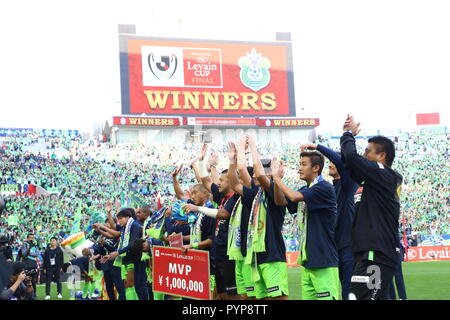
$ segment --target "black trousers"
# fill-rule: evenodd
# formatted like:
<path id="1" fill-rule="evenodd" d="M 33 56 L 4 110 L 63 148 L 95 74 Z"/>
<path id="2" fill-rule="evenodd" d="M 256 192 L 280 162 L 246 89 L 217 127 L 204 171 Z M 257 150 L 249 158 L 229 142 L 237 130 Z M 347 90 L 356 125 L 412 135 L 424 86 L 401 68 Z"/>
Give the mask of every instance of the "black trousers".
<path id="1" fill-rule="evenodd" d="M 215 276 L 216 284 L 218 293 L 225 293 L 228 295 L 237 295 L 237 289 L 235 275 L 235 260 L 216 260 Z"/>
<path id="2" fill-rule="evenodd" d="M 353 271 L 354 259 L 351 246 L 348 246 L 338 250 L 339 264 L 339 277 L 341 282 L 342 292 L 342 296 L 343 300 L 348 300 L 349 290 L 350 285 Z"/>
<path id="3" fill-rule="evenodd" d="M 349 300 L 389 300 L 389 291 L 395 270 L 395 268 L 393 267 L 365 259 L 356 259 L 352 275 L 349 291 Z"/>
<path id="4" fill-rule="evenodd" d="M 125 291 L 125 289 L 123 281 L 121 278 L 121 272 L 120 268 L 113 266 L 112 267 L 112 262 L 109 270 L 103 271 L 105 283 L 106 290 L 108 294 L 109 299 L 112 300 L 117 300 L 115 299 L 114 290 L 114 286 L 117 291 L 118 296 L 118 300 L 126 300 Z"/>
<path id="5" fill-rule="evenodd" d="M 51 267 L 46 269 L 46 295 L 49 296 L 50 294 L 50 289 L 52 280 L 57 283 L 57 290 L 58 294 L 61 294 L 62 292 L 62 286 L 60 280 L 60 270 L 55 267 Z"/>
<path id="6" fill-rule="evenodd" d="M 403 251 L 404 250 L 402 250 L 399 255 L 398 265 L 394 274 L 395 284 L 398 294 L 399 298 L 405 300 L 407 299 L 406 289 L 405 286 L 402 269 Z M 389 295 L 391 300 L 395 300 L 396 298 L 396 294 L 394 285 L 394 281 L 392 281 L 391 286 L 389 291 Z"/>

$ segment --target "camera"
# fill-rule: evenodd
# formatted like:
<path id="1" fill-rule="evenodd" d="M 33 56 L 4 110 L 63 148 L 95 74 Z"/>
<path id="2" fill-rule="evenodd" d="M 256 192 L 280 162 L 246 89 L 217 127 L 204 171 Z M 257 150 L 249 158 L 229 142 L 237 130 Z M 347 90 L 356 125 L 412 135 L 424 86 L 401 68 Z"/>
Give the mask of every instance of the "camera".
<path id="1" fill-rule="evenodd" d="M 28 270 L 25 270 L 25 275 L 31 277 L 32 277 L 36 276 L 38 272 L 37 269 L 32 269 Z"/>

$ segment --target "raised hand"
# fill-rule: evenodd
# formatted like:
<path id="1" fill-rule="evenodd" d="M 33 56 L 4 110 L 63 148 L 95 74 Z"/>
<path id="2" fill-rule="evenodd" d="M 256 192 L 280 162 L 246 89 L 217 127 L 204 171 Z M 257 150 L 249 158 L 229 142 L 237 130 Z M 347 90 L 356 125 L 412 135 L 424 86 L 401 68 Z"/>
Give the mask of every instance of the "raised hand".
<path id="1" fill-rule="evenodd" d="M 249 136 L 248 134 L 244 134 L 242 135 L 241 135 L 237 143 L 237 147 L 246 150 L 248 148 L 249 144 Z"/>
<path id="2" fill-rule="evenodd" d="M 236 146 L 233 142 L 229 142 L 228 145 L 228 153 L 229 159 L 232 163 L 236 163 L 237 161 L 237 153 Z"/>
<path id="3" fill-rule="evenodd" d="M 214 167 L 218 165 L 218 154 L 215 152 L 213 152 L 208 159 L 206 166 L 207 171 L 210 171 L 212 166 L 214 166 Z"/>
<path id="4" fill-rule="evenodd" d="M 115 201 L 116 212 L 119 212 L 120 208 L 120 202 L 118 198 L 116 198 Z"/>
<path id="5" fill-rule="evenodd" d="M 205 142 L 202 146 L 200 153 L 197 159 L 200 161 L 202 161 L 204 158 L 206 154 L 207 148 L 208 147 L 206 143 Z"/>
<path id="6" fill-rule="evenodd" d="M 181 170 L 183 166 L 183 164 L 181 164 L 171 173 L 172 175 L 172 177 L 176 177 L 179 173 Z"/>
<path id="7" fill-rule="evenodd" d="M 306 150 L 316 150 L 317 148 L 317 144 L 310 143 L 306 143 L 306 144 L 301 145 L 301 150 L 302 152 Z"/>
<path id="8" fill-rule="evenodd" d="M 277 177 L 282 178 L 282 176 L 285 174 L 282 172 L 280 162 L 275 158 L 274 157 L 271 161 L 271 165 L 270 165 L 273 177 Z M 284 169 L 282 170 L 284 171 Z"/>
<path id="9" fill-rule="evenodd" d="M 255 137 L 251 134 L 246 134 L 246 135 L 248 139 L 247 142 L 248 140 L 248 145 L 252 148 L 256 147 L 256 141 Z"/>
<path id="10" fill-rule="evenodd" d="M 353 135 L 354 136 L 358 135 L 361 130 L 359 129 L 360 123 L 361 122 L 356 123 L 356 122 L 354 119 L 354 117 L 348 114 L 347 117 L 347 118 L 343 126 L 343 130 L 346 131 L 351 130 Z"/>
<path id="11" fill-rule="evenodd" d="M 111 200 L 109 200 L 106 205 L 106 209 L 107 213 L 110 213 L 111 212 L 113 208 L 113 204 Z"/>
<path id="12" fill-rule="evenodd" d="M 285 174 L 285 161 L 281 160 L 280 161 L 280 171 L 279 169 L 280 178 L 283 178 Z"/>

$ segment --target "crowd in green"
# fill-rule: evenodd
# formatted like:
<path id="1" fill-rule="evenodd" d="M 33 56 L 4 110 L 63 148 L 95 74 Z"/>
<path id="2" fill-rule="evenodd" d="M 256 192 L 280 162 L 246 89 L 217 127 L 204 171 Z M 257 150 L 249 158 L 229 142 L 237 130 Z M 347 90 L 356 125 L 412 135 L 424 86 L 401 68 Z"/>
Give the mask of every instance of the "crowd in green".
<path id="1" fill-rule="evenodd" d="M 172 185 L 172 171 L 181 162 L 186 164 L 179 175 L 181 184 L 186 190 L 188 185 L 196 183 L 195 177 L 189 167 L 190 158 L 194 158 L 201 145 L 196 144 L 147 146 L 139 145 L 114 145 L 83 140 L 79 137 L 73 138 L 66 137 L 52 138 L 51 143 L 68 151 L 63 155 L 58 155 L 51 150 L 33 155 L 26 149 L 38 141 L 35 135 L 5 137 L 0 143 L 0 184 L 28 183 L 37 185 L 53 193 L 28 196 L 7 196 L 6 207 L 0 219 L 0 234 L 13 239 L 13 250 L 19 248 L 29 231 L 34 233 L 39 246 L 44 249 L 53 235 L 63 238 L 78 230 L 91 231 L 91 224 L 105 220 L 105 203 L 111 199 L 119 199 L 123 205 L 129 204 L 134 190 L 140 192 L 140 197 L 156 208 L 158 199 L 163 206 L 175 201 Z M 450 234 L 449 145 L 449 134 L 431 135 L 415 133 L 408 133 L 398 137 L 394 168 L 404 176 L 401 201 L 401 219 L 406 218 L 413 232 L 419 235 L 434 234 Z M 284 181 L 290 186 L 298 188 L 303 184 L 297 173 L 299 146 L 291 144 L 280 146 L 260 146 L 261 152 L 266 157 L 276 156 L 286 161 L 287 165 Z M 294 251 L 298 245 L 295 218 L 288 214 L 283 229 L 288 251 Z M 219 169 L 228 167 L 228 161 L 221 146 L 214 149 L 219 155 Z M 323 139 L 321 143 L 336 149 L 337 145 Z M 325 169 L 324 175 L 330 180 Z"/>

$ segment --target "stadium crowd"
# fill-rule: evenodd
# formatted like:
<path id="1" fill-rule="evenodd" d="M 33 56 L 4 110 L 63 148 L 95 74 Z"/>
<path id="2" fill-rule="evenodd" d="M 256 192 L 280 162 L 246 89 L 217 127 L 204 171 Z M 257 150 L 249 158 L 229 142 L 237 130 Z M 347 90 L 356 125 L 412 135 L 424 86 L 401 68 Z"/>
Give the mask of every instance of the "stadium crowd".
<path id="1" fill-rule="evenodd" d="M 148 203 L 153 211 L 165 206 L 172 206 L 180 196 L 176 189 L 173 171 L 179 163 L 190 164 L 180 168 L 177 178 L 185 193 L 189 194 L 189 186 L 202 181 L 192 167 L 201 146 L 187 142 L 183 147 L 167 145 L 150 146 L 136 145 L 114 145 L 83 140 L 79 137 L 56 137 L 44 139 L 50 151 L 33 153 L 28 150 L 31 145 L 39 143 L 39 137 L 35 134 L 21 136 L 10 136 L 3 139 L 0 151 L 0 184 L 5 185 L 31 185 L 40 187 L 38 194 L 6 197 L 6 207 L 0 219 L 0 235 L 7 239 L 14 253 L 18 253 L 29 235 L 33 233 L 42 261 L 44 252 L 53 237 L 61 240 L 81 230 L 92 236 L 98 229 L 98 225 L 106 220 L 107 212 L 105 204 L 115 199 L 124 207 L 142 207 L 142 203 Z M 393 168 L 403 175 L 400 217 L 411 233 L 417 236 L 450 234 L 450 217 L 449 212 L 450 196 L 448 171 L 450 154 L 448 147 L 449 135 L 429 135 L 416 132 L 410 132 L 397 137 L 396 158 Z M 267 145 L 258 145 L 259 151 L 264 158 L 279 157 L 285 164 L 284 181 L 289 188 L 296 189 L 304 183 L 297 174 L 300 145 L 285 144 L 281 146 Z M 281 232 L 288 251 L 298 251 L 300 246 L 297 214 L 286 213 Z M 228 167 L 227 150 L 226 146 L 213 146 L 212 154 L 216 155 L 216 165 L 219 172 Z M 68 152 L 61 155 L 51 151 L 59 146 Z M 323 175 L 328 182 L 332 180 L 325 165 Z M 331 142 L 319 137 L 322 145 L 331 146 Z M 194 155 L 192 159 L 187 159 L 185 154 Z"/>
<path id="2" fill-rule="evenodd" d="M 62 137 L 47 139 L 51 144 L 64 146 L 70 151 L 70 155 L 59 158 L 53 153 L 32 154 L 23 150 L 39 140 L 35 133 L 22 136 L 6 137 L 1 144 L 0 161 L 0 184 L 20 184 L 27 183 L 58 190 L 53 194 L 10 197 L 3 215 L 0 219 L 0 233 L 13 240 L 12 245 L 16 252 L 25 239 L 27 232 L 35 232 L 37 241 L 42 249 L 46 247 L 51 236 L 57 235 L 63 238 L 71 233 L 77 203 L 81 200 L 82 209 L 81 230 L 91 230 L 90 225 L 104 218 L 104 204 L 108 199 L 121 198 L 123 202 L 129 199 L 129 185 L 137 189 L 148 202 L 155 204 L 159 198 L 162 206 L 174 202 L 171 173 L 178 163 L 176 159 L 185 159 L 185 154 L 194 154 L 200 147 L 194 144 L 186 144 L 181 150 L 175 146 L 161 145 L 157 146 L 94 144 L 77 137 L 73 139 Z M 396 144 L 397 157 L 393 168 L 403 175 L 401 206 L 401 220 L 405 218 L 413 233 L 422 236 L 432 234 L 450 234 L 450 194 L 448 173 L 450 165 L 449 135 L 434 136 L 412 132 L 405 134 Z M 292 187 L 303 185 L 297 174 L 297 160 L 300 146 L 290 144 L 278 148 L 273 145 L 261 146 L 262 153 L 268 157 L 278 155 L 286 162 L 286 184 Z M 288 215 L 282 232 L 287 242 L 295 239 L 296 223 L 288 223 L 296 217 Z M 195 176 L 188 166 L 184 166 L 179 175 L 180 183 L 184 187 L 195 182 Z M 13 226 L 8 225 L 9 214 L 17 214 L 20 224 Z M 218 168 L 226 168 L 226 157 L 220 156 Z M 217 148 L 219 154 L 224 155 L 224 148 Z M 323 174 L 329 178 L 326 167 Z M 331 145 L 322 139 L 324 145 Z"/>

